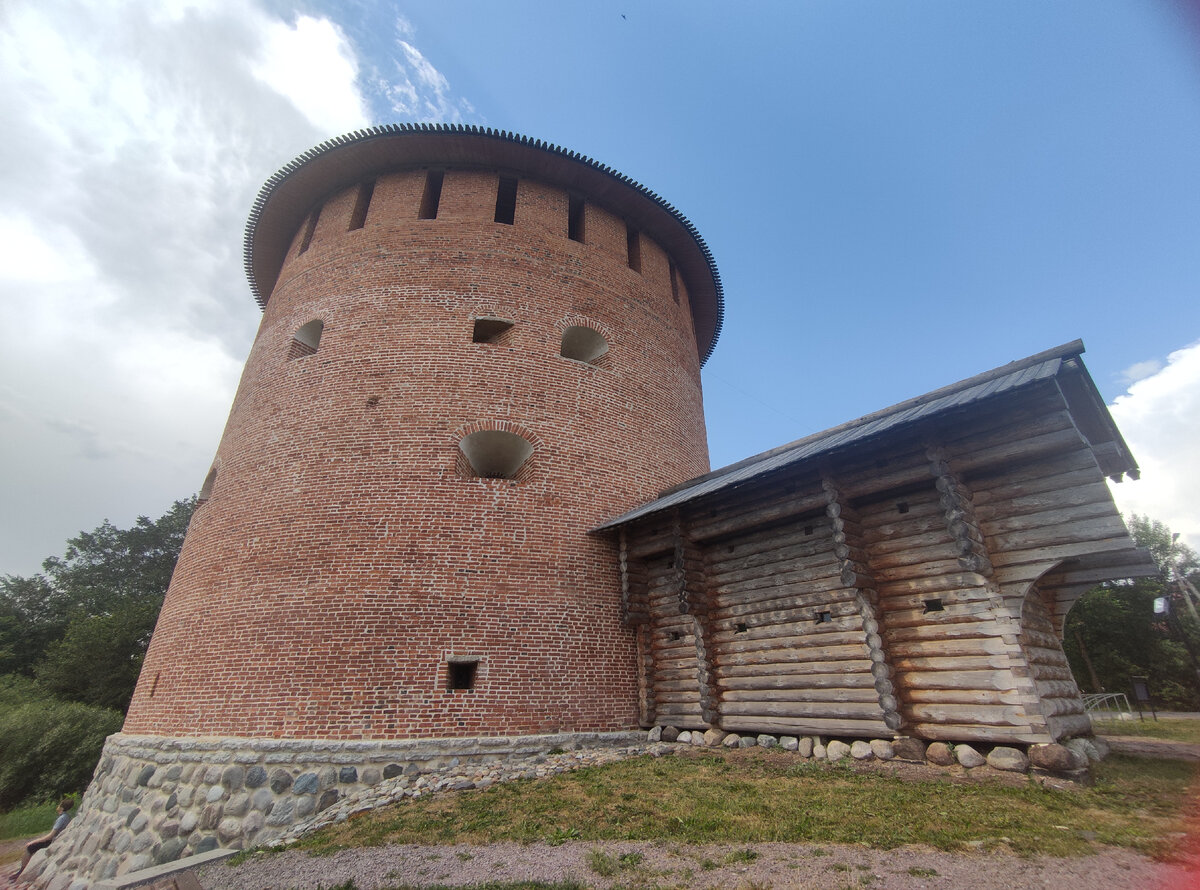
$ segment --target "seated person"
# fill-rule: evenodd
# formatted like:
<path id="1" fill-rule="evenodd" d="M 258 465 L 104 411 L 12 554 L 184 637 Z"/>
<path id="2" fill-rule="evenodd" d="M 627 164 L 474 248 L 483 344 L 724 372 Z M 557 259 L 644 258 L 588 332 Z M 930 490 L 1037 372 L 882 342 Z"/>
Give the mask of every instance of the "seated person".
<path id="1" fill-rule="evenodd" d="M 73 816 L 70 812 L 75 802 L 69 797 L 64 797 L 57 806 L 57 817 L 50 832 L 43 836 L 30 841 L 25 846 L 25 850 L 20 867 L 13 875 L 13 879 L 19 877 L 33 856 L 37 851 L 48 847 L 67 825 Z"/>

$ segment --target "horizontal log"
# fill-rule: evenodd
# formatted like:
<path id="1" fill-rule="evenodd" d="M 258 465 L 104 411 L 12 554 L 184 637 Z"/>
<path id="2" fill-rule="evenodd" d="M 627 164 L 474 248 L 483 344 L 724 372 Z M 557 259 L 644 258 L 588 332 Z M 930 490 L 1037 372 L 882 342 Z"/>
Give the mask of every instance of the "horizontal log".
<path id="1" fill-rule="evenodd" d="M 1010 445 L 1015 441 L 1035 439 L 1062 431 L 1069 431 L 1077 433 L 1070 415 L 1065 409 L 1025 415 L 1022 419 L 1000 425 L 989 430 L 964 428 L 945 438 L 940 443 L 946 460 L 957 465 L 966 457 L 976 454 L 995 451 Z"/>
<path id="2" fill-rule="evenodd" d="M 874 541 L 866 545 L 873 565 L 883 565 L 889 560 L 894 561 L 898 559 L 900 554 L 924 552 L 931 548 L 952 546 L 955 539 L 949 530 L 944 516 L 930 517 L 929 523 L 934 527 L 928 530 L 915 531 L 911 534 Z"/>
<path id="3" fill-rule="evenodd" d="M 1111 495 L 1104 481 L 1098 481 L 1087 484 L 1047 490 L 1032 494 L 1006 499 L 995 499 L 986 504 L 976 504 L 975 515 L 985 533 L 990 534 L 992 523 L 1001 520 L 1099 503 L 1111 503 Z"/>
<path id="4" fill-rule="evenodd" d="M 977 654 L 973 653 L 965 655 L 924 657 L 893 657 L 890 662 L 897 672 L 939 671 L 968 671 L 989 669 L 1006 670 L 1011 669 L 1011 660 L 1008 654 Z"/>
<path id="5" fill-rule="evenodd" d="M 995 707 L 1014 706 L 1031 707 L 1037 705 L 1030 695 L 1018 690 L 932 689 L 917 689 L 902 691 L 906 703 L 912 705 L 933 706 L 948 705 L 972 707 L 979 706 Z"/>
<path id="6" fill-rule="evenodd" d="M 821 566 L 806 567 L 798 567 L 792 564 L 780 564 L 773 569 L 769 567 L 717 576 L 709 579 L 711 590 L 718 595 L 731 595 L 784 588 L 801 587 L 813 582 L 837 578 L 839 573 L 839 565 L 832 559 Z"/>
<path id="7" fill-rule="evenodd" d="M 942 516 L 944 509 L 940 504 L 938 493 L 934 487 L 934 479 L 923 469 L 928 487 L 922 490 L 890 494 L 872 502 L 865 502 L 858 505 L 858 519 L 865 537 L 877 534 L 881 527 L 889 524 L 902 528 L 910 523 L 921 521 L 928 517 Z M 907 505 L 907 511 L 903 513 L 899 512 L 900 503 Z"/>
<path id="8" fill-rule="evenodd" d="M 947 545 L 944 556 L 923 562 L 910 564 L 900 564 L 893 567 L 884 567 L 872 566 L 876 588 L 881 588 L 893 582 L 918 579 L 924 580 L 941 575 L 961 573 L 963 570 L 955 552 Z"/>
<path id="9" fill-rule="evenodd" d="M 1003 501 L 1047 490 L 1073 487 L 1094 482 L 1101 474 L 1089 449 L 1081 448 L 1070 452 L 1017 466 L 989 468 L 964 477 L 965 484 L 971 489 L 973 502 L 978 507 L 998 500 Z"/>
<path id="10" fill-rule="evenodd" d="M 1116 511 L 1112 499 L 1106 498 L 1089 503 L 1080 504 L 1058 509 L 1051 509 L 1018 515 L 1008 515 L 980 524 L 990 539 L 1007 534 L 1051 526 L 1080 522 L 1086 520 L 1110 516 Z"/>
<path id="11" fill-rule="evenodd" d="M 866 719 L 858 720 L 815 718 L 782 718 L 770 716 L 727 716 L 722 714 L 718 720 L 723 730 L 742 734 L 809 735 L 825 737 L 876 738 L 891 739 L 895 734 L 879 719 Z"/>
<path id="12" fill-rule="evenodd" d="M 851 631 L 862 626 L 857 604 L 843 601 L 805 609 L 792 609 L 757 613 L 712 621 L 713 639 L 719 642 L 738 639 L 759 639 L 783 635 L 803 635 L 826 625 L 816 623 L 817 610 L 830 612 L 831 622 Z M 738 626 L 743 626 L 747 630 L 739 631 Z"/>
<path id="13" fill-rule="evenodd" d="M 897 644 L 914 641 L 973 639 L 987 637 L 1000 637 L 1014 633 L 1014 628 L 1001 626 L 995 622 L 969 622 L 960 624 L 944 624 L 935 626 L 927 624 L 896 628 L 889 627 L 887 633 L 889 645 L 894 651 Z"/>
<path id="14" fill-rule="evenodd" d="M 815 608 L 819 605 L 833 601 L 853 600 L 855 590 L 844 588 L 836 575 L 828 579 L 793 588 L 767 589 L 732 593 L 723 591 L 714 597 L 711 613 L 714 618 L 731 618 L 779 608 L 779 604 L 790 604 L 800 608 Z"/>
<path id="15" fill-rule="evenodd" d="M 1050 701 L 1058 699 L 1069 699 L 1076 702 L 1081 702 L 1079 689 L 1073 678 L 1066 679 L 1038 679 L 1035 683 L 1035 688 L 1038 694 L 1043 700 Z"/>
<path id="16" fill-rule="evenodd" d="M 977 573 L 958 570 L 941 575 L 889 581 L 877 581 L 875 588 L 881 597 L 886 598 L 901 596 L 923 594 L 935 594 L 941 592 L 983 586 L 987 583 L 987 579 Z"/>
<path id="17" fill-rule="evenodd" d="M 1109 515 L 1086 520 L 1036 528 L 994 536 L 988 540 L 995 558 L 1010 557 L 1018 551 L 1035 551 L 1034 558 L 1043 550 L 1058 546 L 1106 540 L 1120 536 L 1127 541 L 1131 541 L 1121 516 L 1116 512 L 1115 507 L 1110 510 Z M 1018 560 L 1007 558 L 1008 565 Z"/>
<path id="18" fill-rule="evenodd" d="M 859 703 L 871 704 L 878 709 L 879 695 L 873 688 L 865 689 L 855 689 L 753 690 L 726 690 L 722 696 L 722 702 L 726 705 L 738 704 L 748 707 L 756 703 L 765 707 L 780 703 L 811 704 L 815 708 L 822 708 L 831 703 L 837 704 L 844 703 L 850 704 Z"/>
<path id="19" fill-rule="evenodd" d="M 996 690 L 1003 691 L 1017 688 L 1016 678 L 1009 669 L 996 670 L 922 671 L 905 672 L 898 681 L 907 690 Z"/>
<path id="20" fill-rule="evenodd" d="M 980 656 L 1020 656 L 1020 647 L 1006 642 L 998 635 L 973 638 L 948 638 L 938 635 L 933 635 L 927 638 L 918 638 L 898 639 L 896 635 L 888 633 L 888 648 L 895 664 L 906 658 Z"/>
<path id="21" fill-rule="evenodd" d="M 1083 713 L 1084 709 L 1081 699 L 1077 695 L 1073 697 L 1045 698 L 1040 703 L 1042 712 L 1046 717 L 1062 716 Z"/>
<path id="22" fill-rule="evenodd" d="M 1047 742 L 1051 739 L 1048 732 L 1041 724 L 1030 726 L 1000 726 L 912 721 L 905 726 L 904 733 L 932 741 L 977 741 L 994 744 L 1030 744 Z"/>
<path id="23" fill-rule="evenodd" d="M 807 647 L 802 658 L 790 647 L 778 646 L 766 647 L 757 651 L 734 653 L 727 650 L 718 651 L 715 661 L 723 671 L 731 673 L 741 668 L 766 671 L 773 665 L 786 666 L 789 670 L 819 672 L 826 670 L 857 670 L 851 663 L 870 660 L 864 656 L 865 647 L 863 640 L 851 644 L 829 647 Z"/>
<path id="24" fill-rule="evenodd" d="M 809 559 L 828 552 L 831 544 L 827 520 L 815 521 L 797 521 L 746 535 L 707 543 L 704 548 L 712 567 L 728 563 L 736 564 L 741 563 L 754 564 L 755 560 L 766 556 L 770 562 L 776 555 L 782 554 L 789 559 Z M 805 534 L 805 528 L 813 528 L 812 535 Z"/>
<path id="25" fill-rule="evenodd" d="M 1003 726 L 1026 727 L 1030 726 L 1030 720 L 1024 708 L 1007 706 L 967 705 L 920 703 L 906 707 L 914 722 L 935 723 L 974 724 L 984 726 Z"/>
<path id="26" fill-rule="evenodd" d="M 737 534 L 742 534 L 769 524 L 784 521 L 824 507 L 824 494 L 807 494 L 784 501 L 778 501 L 756 509 L 752 508 L 736 513 L 723 515 L 711 520 L 693 521 L 688 530 L 694 541 L 708 541 Z"/>
<path id="27" fill-rule="evenodd" d="M 764 648 L 791 647 L 799 650 L 852 643 L 865 644 L 865 634 L 861 628 L 861 618 L 847 617 L 820 624 L 811 621 L 782 624 L 759 628 L 753 633 L 714 633 L 712 642 L 721 652 L 732 653 L 756 651 Z"/>
<path id="28" fill-rule="evenodd" d="M 989 623 L 997 620 L 995 608 L 989 600 L 977 600 L 973 601 L 946 605 L 943 611 L 925 613 L 923 609 L 906 609 L 892 608 L 889 602 L 885 607 L 884 612 L 886 624 L 890 632 L 909 627 L 922 625 L 941 626 L 966 622 L 977 623 Z M 1004 626 L 1008 628 L 1010 623 L 1005 621 Z"/>
<path id="29" fill-rule="evenodd" d="M 857 673 L 848 672 L 830 673 L 783 673 L 750 675 L 750 674 L 722 674 L 718 685 L 725 690 L 795 690 L 818 689 L 870 689 L 874 692 L 874 679 L 870 673 L 870 661 L 865 661 L 866 667 Z"/>
<path id="30" fill-rule="evenodd" d="M 728 717 L 746 716 L 795 719 L 810 718 L 833 719 L 879 719 L 882 712 L 877 701 L 867 702 L 830 702 L 824 703 L 786 702 L 742 702 L 725 700 L 721 702 L 719 710 L 723 721 Z"/>
<path id="31" fill-rule="evenodd" d="M 1052 716 L 1046 719 L 1048 728 L 1055 739 L 1081 734 L 1090 734 L 1093 730 L 1090 717 L 1085 713 L 1072 715 Z"/>
<path id="32" fill-rule="evenodd" d="M 908 542 L 921 539 L 930 533 L 946 535 L 946 523 L 942 510 L 934 510 L 923 516 L 910 518 L 911 513 L 892 517 L 896 521 L 887 521 L 869 528 L 864 527 L 862 544 L 873 552 L 883 552 L 908 546 Z"/>
<path id="33" fill-rule="evenodd" d="M 1131 540 L 1126 533 L 1111 538 L 1054 546 L 1040 547 L 1035 549 L 1014 551 L 1003 553 L 993 553 L 992 558 L 993 565 L 998 569 L 1024 563 L 1035 563 L 1040 564 L 1050 561 L 1054 562 L 1087 555 L 1131 548 Z"/>

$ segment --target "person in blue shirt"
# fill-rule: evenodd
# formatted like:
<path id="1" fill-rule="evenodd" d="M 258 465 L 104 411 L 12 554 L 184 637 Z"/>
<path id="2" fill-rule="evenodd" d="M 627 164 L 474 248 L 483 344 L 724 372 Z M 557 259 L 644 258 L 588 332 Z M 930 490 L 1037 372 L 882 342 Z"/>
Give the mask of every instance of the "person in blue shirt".
<path id="1" fill-rule="evenodd" d="M 12 876 L 14 880 L 19 877 L 33 856 L 37 851 L 48 847 L 67 825 L 72 817 L 71 810 L 75 804 L 71 797 L 64 797 L 57 806 L 57 817 L 50 832 L 43 836 L 30 841 L 25 846 L 25 850 L 20 867 Z"/>

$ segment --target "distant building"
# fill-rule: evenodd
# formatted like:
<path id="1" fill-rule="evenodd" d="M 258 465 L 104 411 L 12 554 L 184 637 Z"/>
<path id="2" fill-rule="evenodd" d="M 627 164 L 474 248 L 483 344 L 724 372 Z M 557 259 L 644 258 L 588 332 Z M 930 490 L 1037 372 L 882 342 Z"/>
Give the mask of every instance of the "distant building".
<path id="1" fill-rule="evenodd" d="M 265 314 L 186 540 L 122 733 L 111 738 L 78 818 L 37 880 L 70 873 L 94 880 L 214 848 L 261 843 L 352 792 L 404 771 L 614 738 L 652 725 L 860 737 L 1036 742 L 1089 731 L 1059 640 L 1062 618 L 1081 591 L 1104 579 L 1143 574 L 1152 566 L 1130 539 L 1102 480 L 1137 470 L 1080 360 L 1076 342 L 709 474 L 699 370 L 721 331 L 724 296 L 711 254 L 691 224 L 662 199 L 607 167 L 556 147 L 488 129 L 403 126 L 367 130 L 320 145 L 279 171 L 260 192 L 246 233 L 246 272 Z"/>

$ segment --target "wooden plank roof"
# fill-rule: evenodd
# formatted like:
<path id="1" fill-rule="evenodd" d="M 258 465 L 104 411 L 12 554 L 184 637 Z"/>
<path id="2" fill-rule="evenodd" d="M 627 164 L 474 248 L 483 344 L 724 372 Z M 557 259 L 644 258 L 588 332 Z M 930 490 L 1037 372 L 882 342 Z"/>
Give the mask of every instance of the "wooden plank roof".
<path id="1" fill-rule="evenodd" d="M 611 529 L 735 487 L 772 472 L 830 455 L 837 450 L 894 434 L 903 429 L 957 409 L 977 405 L 995 397 L 1057 378 L 1075 422 L 1090 444 L 1104 474 L 1118 480 L 1125 473 L 1137 479 L 1138 468 L 1079 356 L 1085 351 L 1081 339 L 1063 345 L 1008 364 L 740 461 L 665 491 L 659 498 L 599 525 L 594 531 Z"/>

